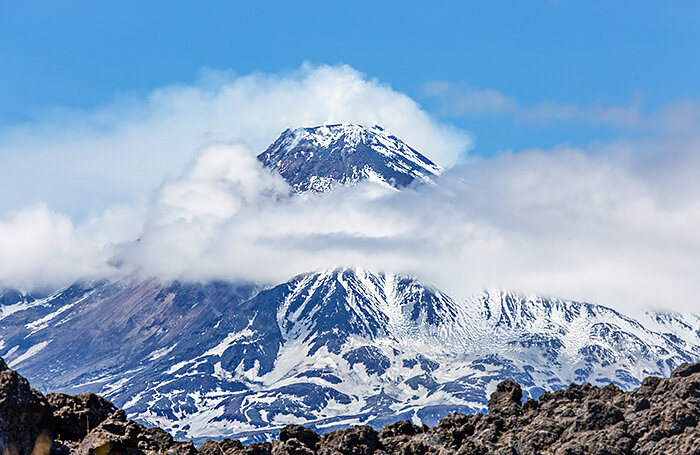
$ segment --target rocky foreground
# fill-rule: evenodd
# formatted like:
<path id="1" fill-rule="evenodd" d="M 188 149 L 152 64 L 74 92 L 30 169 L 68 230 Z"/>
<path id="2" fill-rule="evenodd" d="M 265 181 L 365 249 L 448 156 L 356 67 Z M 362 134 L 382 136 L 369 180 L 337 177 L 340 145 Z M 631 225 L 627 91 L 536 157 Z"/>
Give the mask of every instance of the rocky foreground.
<path id="1" fill-rule="evenodd" d="M 11 369 L 0 358 L 0 450 L 3 455 L 84 454 L 153 454 L 158 453 L 196 455 L 376 455 L 391 454 L 412 455 L 457 453 L 466 454 L 700 454 L 700 364 L 683 364 L 668 378 L 649 377 L 634 392 L 624 392 L 612 384 L 602 388 L 573 384 L 564 390 L 543 393 L 539 400 L 528 399 L 523 403 L 520 385 L 512 381 L 502 381 L 489 399 L 489 414 L 449 414 L 435 427 L 417 426 L 407 421 L 393 423 L 377 431 L 366 425 L 330 432 L 322 436 L 304 427 L 292 425 L 282 428 L 278 441 L 256 443 L 244 446 L 238 440 L 208 441 L 197 449 L 192 442 L 177 442 L 161 428 L 149 428 L 130 420 L 110 402 L 94 394 L 71 396 L 63 394 L 42 394 L 31 388 L 27 380 Z"/>

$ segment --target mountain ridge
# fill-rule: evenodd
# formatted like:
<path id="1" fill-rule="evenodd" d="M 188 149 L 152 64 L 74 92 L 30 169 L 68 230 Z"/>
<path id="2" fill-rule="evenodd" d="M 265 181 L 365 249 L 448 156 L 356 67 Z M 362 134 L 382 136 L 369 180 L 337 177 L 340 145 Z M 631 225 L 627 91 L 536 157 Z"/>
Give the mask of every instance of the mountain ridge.
<path id="1" fill-rule="evenodd" d="M 432 183 L 442 171 L 440 167 L 393 135 L 378 125 L 367 127 L 352 123 L 348 124 L 334 124 L 305 128 L 287 129 L 263 152 L 257 158 L 264 166 L 279 173 L 297 193 L 314 192 L 327 192 L 340 185 L 353 185 L 366 180 L 396 189 L 404 188 L 415 181 L 423 183 Z"/>
<path id="2" fill-rule="evenodd" d="M 288 423 L 304 424 L 322 432 L 359 424 L 380 427 L 395 420 L 407 419 L 416 424 L 435 424 L 449 412 L 475 413 L 486 408 L 489 395 L 504 378 L 519 381 L 524 398 L 534 398 L 574 382 L 613 383 L 626 390 L 639 386 L 646 375 L 667 375 L 679 364 L 700 359 L 700 316 L 649 311 L 643 321 L 595 304 L 491 289 L 457 300 L 416 277 L 352 266 L 300 274 L 282 283 L 167 281 L 136 276 L 107 280 L 79 281 L 46 297 L 13 290 L 0 292 L 0 355 L 41 389 L 72 393 L 99 392 L 142 423 L 160 425 L 178 437 L 199 440 L 226 435 L 253 441 L 272 438 Z M 395 190 L 419 183 L 431 184 L 441 169 L 382 128 L 353 125 L 328 125 L 286 131 L 259 158 L 265 167 L 279 171 L 297 193 L 323 192 L 369 180 Z"/>
<path id="3" fill-rule="evenodd" d="M 345 267 L 301 275 L 275 286 L 221 283 L 203 284 L 144 282 L 94 282 L 88 285 L 70 287 L 41 304 L 0 319 L 1 354 L 42 389 L 74 393 L 93 391 L 104 395 L 141 422 L 161 426 L 177 436 L 201 441 L 219 435 L 235 436 L 251 441 L 273 437 L 285 423 L 302 423 L 323 432 L 355 424 L 382 425 L 401 418 L 434 425 L 451 410 L 472 413 L 485 409 L 488 394 L 499 381 L 508 378 L 521 382 L 525 397 L 533 397 L 575 381 L 603 385 L 613 381 L 625 390 L 639 386 L 641 378 L 650 374 L 667 375 L 677 364 L 700 357 L 700 338 L 693 344 L 673 335 L 676 325 L 667 326 L 667 333 L 649 331 L 636 321 L 610 309 L 592 304 L 503 292 L 485 291 L 461 302 L 410 277 Z M 70 333 L 80 334 L 81 341 L 101 340 L 85 353 Z M 114 332 L 111 338 L 100 335 L 109 328 Z M 152 317 L 165 314 L 164 322 Z"/>

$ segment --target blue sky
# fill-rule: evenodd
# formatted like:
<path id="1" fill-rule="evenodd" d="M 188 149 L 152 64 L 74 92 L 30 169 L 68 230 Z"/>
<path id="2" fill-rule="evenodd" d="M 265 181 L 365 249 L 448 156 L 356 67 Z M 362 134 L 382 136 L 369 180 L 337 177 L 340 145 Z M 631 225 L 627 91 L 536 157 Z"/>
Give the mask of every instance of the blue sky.
<path id="1" fill-rule="evenodd" d="M 643 114 L 676 100 L 700 98 L 700 5 L 696 2 L 603 1 L 463 2 L 267 2 L 227 2 L 130 1 L 2 2 L 0 11 L 0 129 L 31 120 L 53 106 L 88 108 L 103 105 L 123 95 L 144 95 L 163 85 L 195 81 L 203 68 L 230 69 L 240 75 L 252 72 L 279 73 L 293 70 L 305 61 L 317 64 L 344 63 L 413 98 L 432 114 L 472 133 L 476 140 L 474 153 L 488 156 L 499 150 L 551 146 L 562 143 L 574 145 L 643 133 L 626 125 L 586 121 L 585 114 L 569 120 L 525 121 L 511 110 L 494 115 L 445 107 L 459 92 L 493 89 L 527 107 L 550 103 L 587 109 L 634 105 Z M 429 96 L 425 85 L 435 81 L 453 84 L 453 90 L 440 96 Z"/>

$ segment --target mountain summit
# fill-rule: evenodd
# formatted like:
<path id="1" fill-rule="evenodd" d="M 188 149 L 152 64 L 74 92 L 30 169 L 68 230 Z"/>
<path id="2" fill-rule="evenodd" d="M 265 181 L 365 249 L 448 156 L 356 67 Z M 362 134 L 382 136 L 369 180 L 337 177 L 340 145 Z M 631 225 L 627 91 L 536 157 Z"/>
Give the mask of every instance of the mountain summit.
<path id="1" fill-rule="evenodd" d="M 357 124 L 337 124 L 303 128 L 287 129 L 280 136 L 267 150 L 258 156 L 263 165 L 280 173 L 296 192 L 326 192 L 338 185 L 352 185 L 364 180 L 374 181 L 398 189 L 405 187 L 415 181 L 430 183 L 443 171 L 440 167 L 380 126 L 365 127 Z"/>

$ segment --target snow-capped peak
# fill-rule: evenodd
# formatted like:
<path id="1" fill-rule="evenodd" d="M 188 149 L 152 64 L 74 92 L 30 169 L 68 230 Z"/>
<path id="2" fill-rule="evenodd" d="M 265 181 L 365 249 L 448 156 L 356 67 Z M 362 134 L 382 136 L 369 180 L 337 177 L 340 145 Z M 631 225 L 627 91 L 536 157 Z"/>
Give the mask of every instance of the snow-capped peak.
<path id="1" fill-rule="evenodd" d="M 257 157 L 263 165 L 280 173 L 295 190 L 300 193 L 308 191 L 325 192 L 338 185 L 352 185 L 363 180 L 373 181 L 397 189 L 403 188 L 414 182 L 431 183 L 443 171 L 440 167 L 377 124 L 371 127 L 350 123 L 291 129 L 285 130 L 275 142 L 264 152 Z"/>

